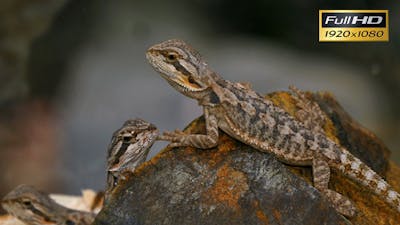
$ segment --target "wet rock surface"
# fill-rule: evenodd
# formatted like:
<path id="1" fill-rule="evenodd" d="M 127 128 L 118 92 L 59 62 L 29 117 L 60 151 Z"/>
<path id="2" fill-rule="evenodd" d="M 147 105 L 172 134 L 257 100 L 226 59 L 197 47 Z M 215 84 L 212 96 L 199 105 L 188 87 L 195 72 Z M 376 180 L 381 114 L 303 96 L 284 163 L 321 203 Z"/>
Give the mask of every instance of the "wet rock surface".
<path id="1" fill-rule="evenodd" d="M 292 167 L 277 161 L 273 155 L 260 152 L 231 138 L 221 131 L 218 148 L 203 150 L 191 148 L 167 148 L 151 160 L 141 166 L 123 183 L 114 192 L 111 200 L 98 215 L 94 224 L 214 224 L 395 224 L 400 218 L 397 212 L 367 190 L 332 170 L 331 188 L 347 196 L 354 201 L 360 212 L 353 218 L 347 219 L 337 213 L 311 184 L 311 167 Z M 322 108 L 330 118 L 335 115 L 335 120 L 328 121 L 324 128 L 326 134 L 339 143 L 346 142 L 352 152 L 356 149 L 363 153 L 361 158 L 381 174 L 386 175 L 388 182 L 398 189 L 400 169 L 387 161 L 388 150 L 375 136 L 361 128 L 342 112 L 341 108 L 332 97 L 323 93 L 312 96 L 318 99 L 319 104 L 326 103 Z M 290 113 L 297 111 L 292 97 L 284 91 L 267 96 Z M 185 132 L 192 133 L 205 133 L 204 118 L 199 118 L 189 125 Z M 355 126 L 336 126 L 339 122 L 343 124 L 352 124 Z"/>

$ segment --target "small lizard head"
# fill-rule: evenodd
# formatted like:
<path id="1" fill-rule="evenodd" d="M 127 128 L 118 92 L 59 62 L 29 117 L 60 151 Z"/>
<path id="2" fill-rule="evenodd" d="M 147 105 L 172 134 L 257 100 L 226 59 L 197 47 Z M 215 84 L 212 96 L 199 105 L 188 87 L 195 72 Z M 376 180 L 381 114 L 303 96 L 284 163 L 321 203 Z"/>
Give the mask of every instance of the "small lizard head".
<path id="1" fill-rule="evenodd" d="M 28 185 L 20 185 L 13 190 L 9 193 L 2 199 L 1 203 L 3 207 L 8 213 L 29 224 L 39 225 L 40 224 L 57 224 L 55 217 L 63 215 L 56 215 L 61 212 L 58 205 L 51 199 L 45 194 Z"/>
<path id="2" fill-rule="evenodd" d="M 158 136 L 158 130 L 154 125 L 143 120 L 138 118 L 136 119 L 131 119 L 126 121 L 121 128 L 114 132 L 110 145 L 108 149 L 108 165 L 107 171 L 113 172 L 120 171 L 128 166 L 132 166 L 137 165 L 145 161 L 147 155 L 151 147 L 156 140 Z"/>
<path id="3" fill-rule="evenodd" d="M 192 98 L 198 99 L 202 97 L 209 87 L 204 79 L 204 75 L 208 72 L 206 63 L 202 59 L 199 53 L 183 41 L 175 39 L 172 39 L 153 46 L 148 49 L 146 56 L 151 65 L 160 73 L 162 77 L 166 79 L 173 87 L 182 93 Z"/>
<path id="4" fill-rule="evenodd" d="M 124 176 L 121 175 L 126 172 L 133 173 L 136 167 L 143 163 L 146 159 L 151 147 L 156 140 L 159 134 L 158 130 L 156 126 L 141 119 L 131 119 L 126 121 L 121 128 L 114 132 L 108 151 L 107 162 L 107 192 L 111 192 L 118 183 L 120 178 Z"/>

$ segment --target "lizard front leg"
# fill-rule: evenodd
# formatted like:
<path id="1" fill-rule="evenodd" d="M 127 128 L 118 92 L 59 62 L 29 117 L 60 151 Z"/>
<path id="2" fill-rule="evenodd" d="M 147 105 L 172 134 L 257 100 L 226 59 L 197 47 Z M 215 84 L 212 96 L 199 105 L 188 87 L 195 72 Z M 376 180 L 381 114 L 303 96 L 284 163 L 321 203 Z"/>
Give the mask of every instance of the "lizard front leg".
<path id="1" fill-rule="evenodd" d="M 314 186 L 332 203 L 334 207 L 339 213 L 348 217 L 352 217 L 356 214 L 356 209 L 352 202 L 346 197 L 328 188 L 328 184 L 330 179 L 330 168 L 327 161 L 321 156 L 317 153 L 313 159 L 312 164 L 313 178 Z"/>
<path id="2" fill-rule="evenodd" d="M 176 130 L 172 132 L 166 132 L 157 139 L 162 140 L 171 141 L 170 147 L 188 146 L 197 147 L 195 148 L 205 149 L 215 147 L 217 144 L 219 135 L 218 132 L 218 126 L 217 119 L 214 114 L 210 114 L 207 108 L 204 108 L 204 114 L 206 125 L 206 134 L 187 134 L 179 130 Z"/>

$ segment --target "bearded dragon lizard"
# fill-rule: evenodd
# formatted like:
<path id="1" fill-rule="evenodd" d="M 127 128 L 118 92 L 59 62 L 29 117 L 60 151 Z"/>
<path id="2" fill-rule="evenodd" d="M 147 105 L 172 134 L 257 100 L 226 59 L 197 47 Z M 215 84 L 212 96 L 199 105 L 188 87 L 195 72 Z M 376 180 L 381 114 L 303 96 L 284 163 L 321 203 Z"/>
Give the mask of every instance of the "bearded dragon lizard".
<path id="1" fill-rule="evenodd" d="M 90 225 L 94 220 L 95 214 L 87 212 L 69 209 L 58 204 L 46 194 L 35 189 L 34 187 L 26 185 L 20 185 L 14 189 L 3 198 L 1 202 L 2 207 L 10 214 L 14 216 L 28 225 L 41 225 L 45 224 L 52 225 Z"/>
<path id="2" fill-rule="evenodd" d="M 119 183 L 122 180 L 126 179 L 126 174 L 134 172 L 135 168 L 145 161 L 151 147 L 155 141 L 158 134 L 158 129 L 152 124 L 140 119 L 136 119 L 132 120 L 127 120 L 120 129 L 114 132 L 108 151 L 107 162 L 107 186 L 105 194 L 105 202 L 107 202 L 112 192 Z"/>
<path id="3" fill-rule="evenodd" d="M 191 146 L 202 149 L 215 147 L 218 143 L 218 128 L 237 140 L 249 145 L 260 151 L 274 154 L 279 160 L 288 164 L 312 167 L 314 185 L 332 204 L 337 211 L 346 216 L 351 217 L 355 215 L 356 209 L 352 202 L 346 197 L 328 188 L 328 183 L 330 179 L 330 170 L 334 169 L 371 190 L 389 204 L 400 212 L 400 195 L 388 185 L 386 181 L 359 159 L 354 156 L 348 151 L 331 140 L 317 127 L 312 127 L 312 119 L 302 121 L 297 119 L 259 94 L 254 91 L 247 85 L 226 80 L 210 69 L 197 51 L 183 41 L 174 39 L 157 44 L 148 49 L 146 56 L 150 63 L 172 87 L 187 97 L 197 100 L 199 105 L 203 108 L 206 126 L 206 134 L 187 134 L 181 131 L 167 132 L 160 136 L 160 140 L 170 141 L 172 147 L 183 146 Z M 292 88 L 298 96 L 309 115 L 318 114 L 311 112 L 316 108 L 316 104 L 310 106 L 302 97 L 302 93 Z"/>

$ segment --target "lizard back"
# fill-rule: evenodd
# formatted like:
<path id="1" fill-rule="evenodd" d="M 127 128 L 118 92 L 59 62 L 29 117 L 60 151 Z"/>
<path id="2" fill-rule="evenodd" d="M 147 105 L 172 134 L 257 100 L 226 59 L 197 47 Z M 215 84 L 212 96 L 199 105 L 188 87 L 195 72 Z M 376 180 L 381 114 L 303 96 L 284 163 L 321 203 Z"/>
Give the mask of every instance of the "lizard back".
<path id="1" fill-rule="evenodd" d="M 220 128 L 229 134 L 262 151 L 268 149 L 275 154 L 280 160 L 294 162 L 300 165 L 310 165 L 312 160 L 313 152 L 317 150 L 323 152 L 326 157 L 331 160 L 336 161 L 340 161 L 340 147 L 322 134 L 313 132 L 305 127 L 302 122 L 298 121 L 291 115 L 256 92 L 246 87 L 239 83 L 234 83 L 220 78 L 215 79 L 217 86 L 215 89 L 223 89 L 223 94 L 218 90 L 214 91 L 219 100 L 218 105 L 225 113 L 218 113 L 220 116 L 219 121 L 222 121 Z"/>

